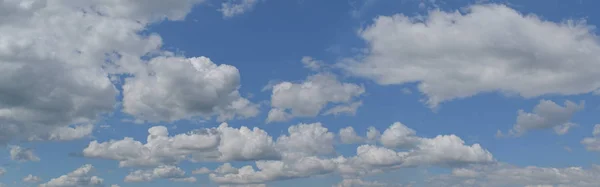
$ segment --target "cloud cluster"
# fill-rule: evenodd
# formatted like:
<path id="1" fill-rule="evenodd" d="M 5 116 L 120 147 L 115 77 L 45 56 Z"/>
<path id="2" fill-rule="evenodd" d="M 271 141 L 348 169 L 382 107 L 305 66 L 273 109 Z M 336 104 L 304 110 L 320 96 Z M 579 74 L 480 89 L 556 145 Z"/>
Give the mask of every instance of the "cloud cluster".
<path id="1" fill-rule="evenodd" d="M 565 186 L 590 187 L 600 185 L 597 177 L 600 173 L 600 169 L 597 165 L 590 168 L 574 167 L 559 168 L 539 167 L 535 166 L 519 167 L 501 163 L 493 165 L 489 165 L 485 167 L 477 167 L 456 169 L 450 174 L 437 176 L 430 179 L 431 185 L 438 186 L 474 187 L 479 186 L 499 187 L 510 186 L 550 186 L 554 187 Z"/>
<path id="2" fill-rule="evenodd" d="M 400 14 L 389 16 L 380 16 L 370 25 L 360 31 L 360 35 L 367 43 L 367 54 L 359 59 L 347 59 L 337 65 L 354 75 L 371 79 L 382 85 L 401 84 L 418 82 L 418 89 L 427 96 L 426 102 L 429 107 L 435 108 L 441 103 L 450 100 L 469 97 L 480 93 L 491 92 L 498 92 L 530 98 L 550 94 L 569 95 L 589 93 L 600 89 L 600 70 L 596 67 L 600 66 L 600 46 L 592 27 L 582 21 L 568 20 L 558 23 L 546 21 L 534 15 L 524 15 L 504 5 L 490 4 L 477 4 L 465 8 L 463 12 L 432 10 L 426 16 L 410 17 Z"/>
<path id="3" fill-rule="evenodd" d="M 90 176 L 94 169 L 92 165 L 86 164 L 75 170 L 65 175 L 63 175 L 57 178 L 52 179 L 46 183 L 40 184 L 39 187 L 99 187 L 103 186 L 104 179 L 100 178 L 96 176 Z"/>
<path id="4" fill-rule="evenodd" d="M 173 166 L 167 166 L 163 165 L 149 170 L 137 170 L 128 174 L 123 181 L 128 182 L 149 182 L 158 179 L 168 179 L 175 182 L 196 182 L 197 179 L 194 177 L 186 177 L 186 172 L 180 168 Z"/>
<path id="5" fill-rule="evenodd" d="M 172 121 L 199 116 L 203 117 L 218 116 L 220 120 L 232 119 L 236 116 L 247 117 L 257 115 L 256 106 L 238 94 L 239 72 L 235 67 L 215 64 L 205 57 L 189 58 L 175 56 L 170 52 L 161 50 L 162 38 L 154 33 L 142 34 L 148 25 L 166 19 L 175 21 L 184 19 L 194 5 L 204 0 L 179 0 L 171 1 L 151 0 L 142 2 L 132 1 L 99 1 L 42 0 L 20 1 L 11 0 L 1 2 L 0 33 L 0 87 L 0 144 L 14 139 L 35 140 L 70 140 L 89 136 L 93 128 L 92 124 L 102 115 L 114 111 L 117 105 L 118 86 L 124 86 L 123 111 L 140 119 L 151 121 Z M 124 76 L 129 77 L 122 83 L 112 83 Z"/>

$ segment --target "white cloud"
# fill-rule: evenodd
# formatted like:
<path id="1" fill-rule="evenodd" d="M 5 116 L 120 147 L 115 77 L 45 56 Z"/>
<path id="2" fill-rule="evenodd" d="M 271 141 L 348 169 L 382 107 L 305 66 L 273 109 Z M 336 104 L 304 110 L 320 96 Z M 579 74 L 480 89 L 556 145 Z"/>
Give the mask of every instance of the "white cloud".
<path id="1" fill-rule="evenodd" d="M 114 185 L 111 185 L 111 187 L 120 187 L 120 186 L 116 184 L 112 184 Z"/>
<path id="2" fill-rule="evenodd" d="M 592 151 L 600 151 L 600 124 L 596 124 L 594 127 L 593 131 L 592 133 L 593 137 L 588 137 L 584 138 L 581 142 L 585 147 L 587 150 Z"/>
<path id="3" fill-rule="evenodd" d="M 415 146 L 421 139 L 416 136 L 416 131 L 407 127 L 403 124 L 399 122 L 396 122 L 387 129 L 384 132 L 381 136 L 380 141 L 385 147 L 392 148 L 411 148 Z"/>
<path id="4" fill-rule="evenodd" d="M 23 178 L 22 180 L 23 182 L 32 183 L 37 183 L 41 181 L 41 180 L 38 176 L 34 176 L 31 174 L 29 174 L 29 175 Z"/>
<path id="5" fill-rule="evenodd" d="M 91 136 L 92 133 L 94 129 L 94 125 L 90 124 L 85 124 L 87 125 L 78 125 L 74 126 L 58 127 L 46 133 L 41 133 L 37 135 L 30 137 L 29 140 L 36 141 L 48 140 L 59 141 L 67 141 L 79 139 Z"/>
<path id="6" fill-rule="evenodd" d="M 150 128 L 146 144 L 131 138 L 125 138 L 121 140 L 112 140 L 105 142 L 92 141 L 83 151 L 83 155 L 87 157 L 118 160 L 120 167 L 173 165 L 185 160 L 189 160 L 194 162 L 213 161 L 225 162 L 232 161 L 277 160 L 283 156 L 292 157 L 333 154 L 335 150 L 333 144 L 335 136 L 319 123 L 307 124 L 299 124 L 288 128 L 289 135 L 282 135 L 276 141 L 263 130 L 256 128 L 250 129 L 244 126 L 237 128 L 233 128 L 224 123 L 217 128 L 201 129 L 187 133 L 170 136 L 166 127 L 158 126 Z"/>
<path id="7" fill-rule="evenodd" d="M 322 137 L 329 137 L 324 130 L 318 130 L 314 124 L 311 129 L 305 126 L 303 131 L 313 134 L 299 133 L 297 137 L 306 137 L 302 139 L 294 139 L 294 141 L 282 141 L 286 142 L 295 142 L 289 146 L 288 150 L 296 150 L 302 153 L 313 153 L 308 155 L 289 154 L 281 160 L 265 161 L 255 161 L 256 169 L 250 165 L 238 169 L 226 164 L 220 167 L 213 173 L 209 175 L 210 179 L 219 184 L 260 184 L 272 181 L 309 177 L 333 173 L 339 174 L 345 177 L 355 177 L 392 170 L 405 167 L 431 166 L 446 167 L 466 166 L 482 164 L 482 165 L 495 163 L 492 155 L 478 144 L 467 145 L 458 137 L 454 135 L 440 135 L 433 138 L 427 138 L 419 137 L 408 150 L 401 152 L 374 145 L 362 145 L 357 148 L 355 156 L 347 157 L 340 156 L 328 158 L 314 155 L 326 155 L 327 151 L 319 153 L 314 150 L 327 150 L 329 146 L 320 148 L 314 147 L 315 143 L 308 141 Z M 409 129 L 406 127 L 400 128 L 401 123 L 395 123 L 387 130 L 394 131 L 401 129 Z M 317 142 L 330 142 L 328 138 Z M 289 130 L 292 135 L 293 130 Z"/>
<path id="8" fill-rule="evenodd" d="M 492 165 L 485 167 L 481 167 L 465 169 L 469 173 L 457 176 L 455 175 L 444 175 L 434 177 L 430 180 L 433 186 L 486 186 L 493 187 L 516 186 L 551 186 L 564 187 L 569 186 L 586 187 L 599 186 L 600 182 L 596 179 L 600 172 L 597 168 L 591 168 L 587 169 L 580 167 L 552 168 L 531 166 L 523 167 L 518 167 L 500 163 L 501 164 Z"/>
<path id="9" fill-rule="evenodd" d="M 334 143 L 335 135 L 326 128 L 320 123 L 313 123 L 311 124 L 299 124 L 288 128 L 289 135 L 284 135 L 280 136 L 277 140 L 277 145 L 280 151 L 285 153 L 285 156 L 302 156 L 325 155 L 329 155 L 335 153 Z"/>
<path id="10" fill-rule="evenodd" d="M 199 175 L 211 173 L 211 170 L 205 167 L 203 167 L 192 171 L 192 174 Z"/>
<path id="11" fill-rule="evenodd" d="M 309 177 L 328 173 L 332 172 L 336 169 L 336 165 L 333 161 L 320 159 L 316 157 L 303 157 L 293 161 L 257 161 L 256 164 L 258 171 L 251 166 L 245 166 L 239 169 L 238 172 L 218 175 L 213 173 L 209 175 L 209 178 L 216 183 L 229 185 L 234 184 L 259 184 L 271 181 L 288 179 Z"/>
<path id="12" fill-rule="evenodd" d="M 311 58 L 313 57 L 307 56 L 303 56 L 305 57 L 302 57 L 301 61 L 305 68 L 307 68 L 313 71 L 320 71 L 323 66 L 325 65 L 323 61 L 318 60 Z"/>
<path id="13" fill-rule="evenodd" d="M 161 38 L 156 34 L 141 34 L 149 24 L 165 19 L 174 20 L 183 20 L 192 7 L 204 0 L 183 0 L 165 1 L 161 0 L 135 1 L 101 1 L 97 0 L 85 1 L 53 1 L 41 0 L 19 1 L 11 0 L 2 2 L 0 24 L 0 80 L 0 138 L 0 142 L 8 142 L 14 139 L 34 139 L 67 140 L 77 138 L 61 132 L 68 126 L 95 123 L 99 115 L 108 113 L 114 110 L 118 91 L 110 80 L 113 75 L 126 74 L 136 77 L 144 74 L 146 67 L 141 57 L 148 54 L 163 55 Z"/>
<path id="14" fill-rule="evenodd" d="M 227 2 L 222 3 L 220 8 L 219 11 L 222 12 L 224 18 L 230 18 L 244 13 L 253 9 L 254 7 L 260 0 L 227 0 Z"/>
<path id="15" fill-rule="evenodd" d="M 32 149 L 26 149 L 19 146 L 11 146 L 10 152 L 9 150 L 11 160 L 17 161 L 20 162 L 35 161 L 39 161 L 40 159 L 39 157 L 35 155 Z"/>
<path id="16" fill-rule="evenodd" d="M 292 117 L 312 117 L 316 116 L 329 104 L 337 104 L 323 114 L 355 113 L 356 108 L 361 105 L 361 101 L 356 103 L 355 99 L 363 94 L 365 91 L 364 87 L 355 84 L 339 82 L 334 75 L 327 73 L 320 73 L 315 75 L 309 76 L 303 83 L 282 82 L 277 84 L 272 87 L 271 104 L 272 108 L 267 118 L 267 123 L 288 120 Z"/>
<path id="17" fill-rule="evenodd" d="M 217 128 L 203 129 L 169 137 L 168 132 L 166 127 L 160 126 L 153 127 L 148 130 L 149 134 L 146 145 L 131 138 L 125 138 L 122 140 L 113 140 L 101 143 L 93 140 L 83 151 L 84 156 L 89 157 L 119 160 L 122 167 L 135 166 L 154 166 L 174 164 L 191 157 L 192 161 L 225 161 L 234 160 L 238 161 L 266 159 L 277 159 L 279 156 L 275 149 L 272 138 L 264 131 L 258 128 L 250 129 L 243 126 L 238 129 L 231 128 L 225 122 Z"/>
<path id="18" fill-rule="evenodd" d="M 103 186 L 103 179 L 96 176 L 89 176 L 94 169 L 92 165 L 87 164 L 65 175 L 59 176 L 61 177 L 51 179 L 49 182 L 38 185 L 41 187 L 98 187 Z"/>
<path id="19" fill-rule="evenodd" d="M 343 179 L 341 182 L 333 186 L 334 187 L 388 187 L 393 186 L 388 184 L 375 181 L 366 181 L 359 179 Z"/>
<path id="20" fill-rule="evenodd" d="M 350 126 L 345 128 L 340 129 L 339 134 L 340 139 L 342 143 L 349 144 L 359 143 L 364 141 L 364 138 L 358 136 L 353 127 Z"/>
<path id="21" fill-rule="evenodd" d="M 145 170 L 137 170 L 130 173 L 125 177 L 124 182 L 149 182 L 158 179 L 168 179 L 172 181 L 179 182 L 196 182 L 196 178 L 192 177 L 186 177 L 185 175 L 186 173 L 182 169 L 175 166 L 167 166 L 163 165 L 153 169 Z"/>
<path id="22" fill-rule="evenodd" d="M 0 167 L 0 176 L 2 176 L 7 172 L 5 168 Z"/>
<path id="23" fill-rule="evenodd" d="M 244 117 L 251 117 L 258 114 L 258 106 L 240 96 L 238 89 L 240 85 L 240 75 L 238 69 L 229 65 L 216 65 L 209 58 L 203 57 L 188 58 L 176 57 L 158 57 L 149 61 L 147 65 L 147 73 L 126 79 L 123 89 L 123 110 L 127 113 L 135 116 L 140 119 L 156 122 L 164 121 L 171 122 L 182 119 L 189 119 L 196 116 L 210 117 L 217 114 L 219 121 L 230 120 L 237 116 Z"/>
<path id="24" fill-rule="evenodd" d="M 584 104 L 582 101 L 579 105 L 570 101 L 565 101 L 564 107 L 557 104 L 551 101 L 547 100 L 541 100 L 538 105 L 535 106 L 532 113 L 529 113 L 519 109 L 516 123 L 511 131 L 509 131 L 509 134 L 519 136 L 530 130 L 535 130 L 553 128 L 556 133 L 560 135 L 567 133 L 569 129 L 576 125 L 568 121 L 570 121 L 575 112 L 582 110 L 584 108 Z"/>
<path id="25" fill-rule="evenodd" d="M 354 75 L 369 78 L 382 85 L 399 84 L 418 82 L 418 89 L 428 97 L 426 101 L 429 107 L 435 108 L 441 103 L 450 100 L 469 97 L 484 92 L 499 92 L 531 98 L 548 94 L 570 95 L 594 92 L 600 88 L 600 72 L 599 68 L 600 46 L 592 27 L 581 21 L 569 20 L 559 23 L 544 20 L 534 15 L 524 15 L 504 5 L 484 4 L 477 4 L 464 9 L 463 13 L 456 11 L 446 12 L 438 10 L 429 11 L 428 16 L 410 17 L 400 14 L 392 16 L 381 16 L 375 19 L 374 23 L 360 31 L 360 35 L 368 44 L 368 52 L 363 59 L 348 59 L 338 65 Z"/>
<path id="26" fill-rule="evenodd" d="M 350 103 L 346 105 L 338 105 L 334 107 L 327 110 L 328 111 L 323 112 L 323 115 L 337 115 L 344 114 L 355 115 L 359 107 L 363 105 L 362 101 L 358 101 L 356 102 Z"/>

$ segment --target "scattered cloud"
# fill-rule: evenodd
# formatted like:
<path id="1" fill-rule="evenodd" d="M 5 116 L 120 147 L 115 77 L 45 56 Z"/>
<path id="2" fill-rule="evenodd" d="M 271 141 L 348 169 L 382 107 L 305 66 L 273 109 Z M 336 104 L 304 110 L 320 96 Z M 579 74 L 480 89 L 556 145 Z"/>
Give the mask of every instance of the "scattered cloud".
<path id="1" fill-rule="evenodd" d="M 37 183 L 41 181 L 41 180 L 38 176 L 34 176 L 31 174 L 29 174 L 29 175 L 23 178 L 22 180 L 23 182 L 32 183 Z"/>
<path id="2" fill-rule="evenodd" d="M 31 149 L 26 149 L 19 146 L 11 146 L 9 151 L 11 160 L 17 161 L 19 162 L 36 161 L 40 161 L 40 158 L 34 154 L 33 150 Z"/>

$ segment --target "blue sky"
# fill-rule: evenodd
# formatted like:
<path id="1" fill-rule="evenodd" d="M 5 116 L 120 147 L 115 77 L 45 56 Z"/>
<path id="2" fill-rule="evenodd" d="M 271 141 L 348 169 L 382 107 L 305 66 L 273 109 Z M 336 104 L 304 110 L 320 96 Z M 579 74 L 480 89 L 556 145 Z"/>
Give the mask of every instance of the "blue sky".
<path id="1" fill-rule="evenodd" d="M 598 186 L 595 176 L 600 175 L 600 131 L 598 94 L 600 90 L 600 43 L 595 25 L 600 25 L 600 16 L 595 9 L 600 3 L 589 0 L 520 1 L 416 0 L 354 0 L 328 1 L 306 0 L 281 1 L 269 0 L 178 0 L 167 3 L 157 0 L 142 3 L 133 1 L 93 1 L 80 3 L 64 0 L 0 1 L 0 26 L 0 68 L 0 144 L 0 184 L 7 186 L 263 186 L 330 186 L 349 187 L 372 186 L 544 186 Z M 229 172 L 223 170 L 225 162 L 233 165 Z M 199 174 L 192 171 L 204 167 L 208 170 Z"/>

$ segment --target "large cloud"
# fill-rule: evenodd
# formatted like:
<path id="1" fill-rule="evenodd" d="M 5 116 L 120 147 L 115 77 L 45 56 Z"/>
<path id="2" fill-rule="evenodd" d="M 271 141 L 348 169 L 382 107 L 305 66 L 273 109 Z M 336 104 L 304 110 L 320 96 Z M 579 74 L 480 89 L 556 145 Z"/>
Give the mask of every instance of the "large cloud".
<path id="1" fill-rule="evenodd" d="M 218 115 L 220 121 L 228 120 L 238 115 L 244 117 L 255 116 L 258 112 L 257 105 L 251 103 L 246 99 L 239 96 L 238 89 L 240 85 L 240 77 L 239 72 L 235 67 L 228 65 L 216 65 L 209 59 L 205 57 L 192 58 L 170 57 L 158 57 L 148 61 L 148 74 L 143 74 L 127 79 L 123 87 L 124 91 L 123 105 L 124 111 L 141 119 L 157 122 L 162 121 L 172 122 L 181 119 L 188 119 L 195 116 L 207 116 Z"/>
<path id="2" fill-rule="evenodd" d="M 57 178 L 52 179 L 46 183 L 38 185 L 41 187 L 98 187 L 103 186 L 104 179 L 100 178 L 96 176 L 90 176 L 94 169 L 92 165 L 87 164 L 65 175 L 63 175 Z"/>
<path id="3" fill-rule="evenodd" d="M 171 121 L 197 115 L 203 116 L 217 115 L 223 120 L 233 118 L 238 115 L 245 117 L 255 115 L 254 105 L 239 96 L 237 92 L 239 75 L 234 67 L 223 65 L 218 67 L 201 57 L 195 58 L 174 57 L 171 53 L 160 50 L 162 43 L 160 36 L 156 34 L 142 34 L 147 25 L 164 19 L 175 20 L 183 20 L 193 6 L 203 0 L 179 0 L 169 1 L 155 0 L 143 1 L 97 0 L 84 1 L 68 0 L 30 0 L 26 1 L 8 0 L 0 3 L 0 55 L 0 142 L 4 143 L 13 139 L 60 140 L 68 140 L 89 135 L 82 132 L 75 136 L 69 136 L 62 132 L 69 126 L 93 124 L 99 115 L 114 111 L 118 91 L 110 79 L 124 75 L 132 76 L 123 86 L 129 91 L 125 94 L 126 112 L 143 119 L 154 121 Z M 158 91 L 174 87 L 169 85 L 176 80 L 191 80 L 182 85 L 178 85 L 175 100 L 169 100 L 167 95 Z M 173 70 L 188 69 L 183 74 L 172 74 Z M 182 109 L 163 111 L 174 105 Z M 151 57 L 150 62 L 143 62 L 142 57 Z M 201 65 L 194 72 L 191 64 Z M 156 80 L 157 76 L 168 81 L 165 83 Z M 151 99 L 165 99 L 160 102 Z M 132 101 L 140 102 L 133 106 Z M 189 102 L 184 105 L 177 105 L 183 102 Z M 224 78 L 219 83 L 218 78 Z"/>
<path id="4" fill-rule="evenodd" d="M 475 165 L 483 165 L 495 163 L 492 155 L 478 144 L 466 145 L 464 141 L 455 135 L 441 135 L 431 138 L 417 137 L 415 131 L 398 122 L 393 124 L 386 131 L 391 134 L 396 131 L 411 132 L 413 133 L 397 133 L 396 138 L 385 138 L 386 142 L 398 141 L 400 143 L 388 145 L 405 145 L 405 151 L 399 151 L 375 145 L 362 145 L 357 148 L 355 156 L 346 157 L 342 156 L 330 157 L 314 152 L 315 149 L 307 149 L 303 147 L 291 146 L 290 149 L 314 154 L 297 157 L 285 157 L 281 160 L 265 161 L 255 161 L 256 169 L 250 165 L 238 169 L 225 165 L 219 168 L 228 168 L 227 172 L 216 172 L 209 175 L 211 180 L 220 184 L 259 184 L 279 180 L 310 177 L 333 173 L 352 178 L 370 174 L 393 170 L 405 167 L 429 166 L 448 167 L 457 167 Z M 308 139 L 313 135 L 302 135 Z M 406 142 L 407 139 L 414 139 L 414 141 Z M 324 146 L 321 150 L 328 150 Z M 313 129 L 311 132 L 320 132 Z M 297 142 L 307 142 L 299 140 Z"/>
<path id="5" fill-rule="evenodd" d="M 373 24 L 360 31 L 360 35 L 368 44 L 368 52 L 365 57 L 357 60 L 349 60 L 338 64 L 351 73 L 355 75 L 371 79 L 382 85 L 399 84 L 418 82 L 420 91 L 428 97 L 427 104 L 434 108 L 444 101 L 472 96 L 480 93 L 497 91 L 529 98 L 549 94 L 572 95 L 592 92 L 600 88 L 600 60 L 600 46 L 592 28 L 584 22 L 571 20 L 558 23 L 543 20 L 534 15 L 524 15 L 504 5 L 487 4 L 470 6 L 463 12 L 446 12 L 434 10 L 424 17 L 409 17 L 399 14 L 392 16 L 381 16 L 374 20 Z"/>
<path id="6" fill-rule="evenodd" d="M 324 114 L 354 113 L 361 103 L 354 100 L 358 97 L 365 93 L 364 87 L 356 84 L 339 82 L 333 74 L 327 73 L 321 73 L 310 76 L 302 83 L 282 82 L 273 86 L 272 91 L 271 102 L 272 108 L 267 117 L 267 122 L 286 121 L 294 117 L 313 117 L 318 115 L 329 104 L 335 104 L 335 106 L 324 113 Z"/>

